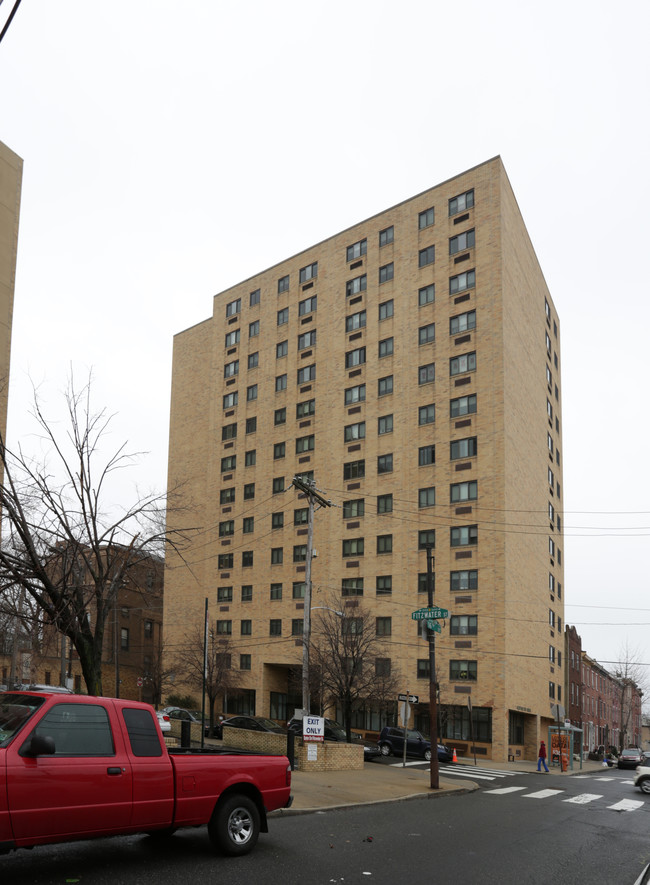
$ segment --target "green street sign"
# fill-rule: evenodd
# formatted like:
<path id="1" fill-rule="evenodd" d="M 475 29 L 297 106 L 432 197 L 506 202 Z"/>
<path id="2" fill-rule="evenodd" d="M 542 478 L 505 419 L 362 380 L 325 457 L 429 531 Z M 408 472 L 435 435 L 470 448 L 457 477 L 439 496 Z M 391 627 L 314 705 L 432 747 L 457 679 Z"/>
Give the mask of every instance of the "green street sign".
<path id="1" fill-rule="evenodd" d="M 427 623 L 427 627 L 431 630 L 435 632 L 441 633 L 441 626 L 438 622 L 434 620 L 428 619 L 426 623 Z"/>
<path id="2" fill-rule="evenodd" d="M 425 620 L 441 618 L 445 619 L 449 617 L 449 613 L 448 610 L 436 607 L 430 608 L 422 608 L 412 613 L 411 618 L 414 620 Z"/>

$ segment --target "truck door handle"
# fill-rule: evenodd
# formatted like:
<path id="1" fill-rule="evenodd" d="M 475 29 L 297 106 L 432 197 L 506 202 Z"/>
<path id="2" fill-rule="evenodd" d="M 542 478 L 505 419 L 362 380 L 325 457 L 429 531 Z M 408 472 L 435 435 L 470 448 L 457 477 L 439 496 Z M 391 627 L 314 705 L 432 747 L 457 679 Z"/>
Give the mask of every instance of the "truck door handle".
<path id="1" fill-rule="evenodd" d="M 120 767 L 108 767 L 107 770 L 107 774 L 113 776 L 118 776 L 122 774 L 122 768 Z"/>

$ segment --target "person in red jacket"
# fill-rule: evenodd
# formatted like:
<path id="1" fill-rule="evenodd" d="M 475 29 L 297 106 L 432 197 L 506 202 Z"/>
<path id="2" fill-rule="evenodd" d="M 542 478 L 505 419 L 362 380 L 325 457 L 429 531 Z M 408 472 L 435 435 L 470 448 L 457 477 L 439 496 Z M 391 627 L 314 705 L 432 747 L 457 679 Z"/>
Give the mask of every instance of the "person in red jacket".
<path id="1" fill-rule="evenodd" d="M 544 741 L 541 741 L 538 756 L 538 767 L 537 769 L 540 773 L 542 764 L 543 764 L 546 773 L 550 773 L 546 762 L 547 754 L 546 747 Z"/>

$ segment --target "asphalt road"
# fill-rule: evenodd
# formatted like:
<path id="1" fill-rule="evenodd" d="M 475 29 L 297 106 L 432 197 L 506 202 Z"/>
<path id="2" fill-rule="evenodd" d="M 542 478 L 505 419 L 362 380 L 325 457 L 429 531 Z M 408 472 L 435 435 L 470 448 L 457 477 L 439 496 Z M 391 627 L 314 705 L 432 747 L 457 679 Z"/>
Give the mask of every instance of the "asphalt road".
<path id="1" fill-rule="evenodd" d="M 501 773 L 492 780 L 479 781 L 481 790 L 468 794 L 402 802 L 270 819 L 270 833 L 261 835 L 256 849 L 247 858 L 231 859 L 214 854 L 204 828 L 179 833 L 161 843 L 148 837 L 129 837 L 37 848 L 0 858 L 3 885 L 66 885 L 96 883 L 100 885 L 174 885 L 181 882 L 227 881 L 230 885 L 299 885 L 375 883 L 381 885 L 448 883 L 527 885 L 631 885 L 650 858 L 650 799 L 631 786 L 632 773 L 610 770 L 593 776 L 556 776 Z"/>

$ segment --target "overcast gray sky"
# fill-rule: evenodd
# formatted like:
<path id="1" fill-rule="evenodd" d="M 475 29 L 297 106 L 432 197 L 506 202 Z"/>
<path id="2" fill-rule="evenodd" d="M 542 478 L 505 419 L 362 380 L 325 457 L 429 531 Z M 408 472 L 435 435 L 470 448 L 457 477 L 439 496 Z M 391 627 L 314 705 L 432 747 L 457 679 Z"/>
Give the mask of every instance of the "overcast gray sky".
<path id="1" fill-rule="evenodd" d="M 576 625 L 588 653 L 603 662 L 616 661 L 625 642 L 650 664 L 650 602 L 646 556 L 650 531 L 650 479 L 647 464 L 649 291 L 641 265 L 649 245 L 648 112 L 650 4 L 646 2 L 470 0 L 460 3 L 372 0 L 224 4 L 209 0 L 24 0 L 0 48 L 0 139 L 25 160 L 13 334 L 9 440 L 27 440 L 31 378 L 57 415 L 71 364 L 79 376 L 94 368 L 96 403 L 115 411 L 114 439 L 150 453 L 136 474 L 140 486 L 165 486 L 172 335 L 211 315 L 213 294 L 385 208 L 500 153 L 504 162 L 562 322 L 566 621 Z M 15 0 L 0 5 L 1 28 Z"/>

